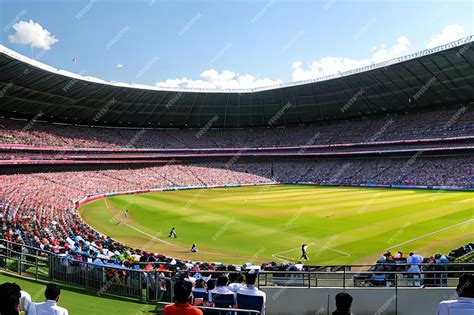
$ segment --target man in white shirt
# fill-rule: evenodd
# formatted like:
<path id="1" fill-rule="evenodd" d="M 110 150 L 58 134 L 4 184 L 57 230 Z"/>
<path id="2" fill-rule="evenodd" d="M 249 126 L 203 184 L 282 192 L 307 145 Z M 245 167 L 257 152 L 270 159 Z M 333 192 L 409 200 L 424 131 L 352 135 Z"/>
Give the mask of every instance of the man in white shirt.
<path id="1" fill-rule="evenodd" d="M 19 292 L 21 293 L 20 302 L 20 311 L 23 311 L 27 315 L 31 314 L 32 303 L 31 297 L 29 293 L 22 290 Z"/>
<path id="2" fill-rule="evenodd" d="M 245 278 L 246 285 L 240 288 L 238 292 L 237 291 L 237 296 L 241 295 L 256 296 L 262 296 L 263 298 L 263 303 L 260 315 L 265 315 L 266 293 L 258 289 L 255 285 L 256 280 L 258 275 L 258 270 L 256 269 L 251 269 L 246 273 Z"/>
<path id="3" fill-rule="evenodd" d="M 213 301 L 216 295 L 230 295 L 234 296 L 234 303 L 235 301 L 235 292 L 229 289 L 228 284 L 229 280 L 227 276 L 224 275 L 220 275 L 217 280 L 215 289 L 209 291 L 210 297 L 211 297 Z"/>
<path id="4" fill-rule="evenodd" d="M 34 303 L 33 309 L 36 311 L 30 314 L 43 315 L 68 315 L 68 311 L 64 308 L 57 305 L 60 297 L 60 286 L 51 283 L 47 285 L 45 292 L 46 301 L 41 303 Z"/>
<path id="5" fill-rule="evenodd" d="M 459 297 L 457 300 L 448 300 L 440 302 L 437 311 L 437 315 L 470 315 L 474 314 L 474 275 L 470 274 L 464 274 L 459 278 L 459 282 L 456 291 Z"/>
<path id="6" fill-rule="evenodd" d="M 230 273 L 228 279 L 229 277 L 229 282 L 230 282 L 227 287 L 232 291 L 235 293 L 237 293 L 243 286 L 242 281 L 243 283 L 243 278 L 241 274 L 239 273 Z"/>

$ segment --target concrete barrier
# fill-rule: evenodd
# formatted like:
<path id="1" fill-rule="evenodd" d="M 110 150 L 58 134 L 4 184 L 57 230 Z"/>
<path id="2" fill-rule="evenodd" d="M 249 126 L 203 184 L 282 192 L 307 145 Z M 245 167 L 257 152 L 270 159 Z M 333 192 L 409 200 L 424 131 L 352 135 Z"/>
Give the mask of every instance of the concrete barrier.
<path id="1" fill-rule="evenodd" d="M 359 315 L 390 315 L 394 314 L 401 315 L 432 315 L 436 314 L 437 305 L 443 300 L 456 298 L 455 288 L 398 288 L 398 297 L 397 299 L 395 288 L 391 287 L 385 288 L 348 288 L 344 291 L 348 293 L 354 298 L 352 306 L 352 313 Z M 267 293 L 267 315 L 320 315 L 331 314 L 335 309 L 335 295 L 340 292 L 343 292 L 342 288 L 302 288 L 264 287 L 260 289 Z"/>

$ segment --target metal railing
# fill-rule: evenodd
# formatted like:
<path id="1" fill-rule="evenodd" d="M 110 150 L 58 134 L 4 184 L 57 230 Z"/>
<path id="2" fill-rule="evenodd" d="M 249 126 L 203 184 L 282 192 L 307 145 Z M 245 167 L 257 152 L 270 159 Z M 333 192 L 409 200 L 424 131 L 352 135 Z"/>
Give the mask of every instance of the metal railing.
<path id="1" fill-rule="evenodd" d="M 109 263 L 105 264 L 97 264 L 76 260 L 65 254 L 60 255 L 33 247 L 0 239 L 0 268 L 32 278 L 53 281 L 58 281 L 86 289 L 99 295 L 118 295 L 131 298 L 145 303 L 169 302 L 173 301 L 172 290 L 176 277 L 178 272 L 158 269 L 147 270 L 126 268 Z M 410 264 L 387 264 L 310 267 L 308 271 L 260 271 L 257 284 L 260 287 L 303 287 L 307 288 L 328 287 L 333 287 L 344 289 L 356 287 L 389 287 L 395 290 L 401 287 L 455 287 L 458 282 L 458 277 L 465 272 L 474 272 L 474 263 L 449 263 L 445 264 L 418 264 L 420 271 L 414 272 L 406 271 Z M 219 275 L 230 271 L 212 271 L 202 270 L 197 273 L 206 276 L 211 275 L 215 279 Z M 197 272 L 181 271 L 186 274 L 195 276 Z"/>

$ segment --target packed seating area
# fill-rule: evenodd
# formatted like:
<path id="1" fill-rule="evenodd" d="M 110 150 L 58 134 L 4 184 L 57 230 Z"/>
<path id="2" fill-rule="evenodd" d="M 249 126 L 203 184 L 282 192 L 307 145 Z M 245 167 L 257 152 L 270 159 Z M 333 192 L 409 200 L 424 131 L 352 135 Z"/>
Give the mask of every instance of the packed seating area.
<path id="1" fill-rule="evenodd" d="M 311 125 L 276 128 L 230 129 L 123 129 L 81 126 L 54 125 L 45 123 L 14 120 L 4 118 L 0 118 L 0 143 L 10 143 L 40 146 L 53 146 L 83 148 L 237 148 L 314 145 L 322 144 L 353 143 L 397 140 L 471 136 L 474 131 L 474 112 L 472 103 L 465 105 L 427 111 L 345 121 L 335 121 Z"/>
<path id="2" fill-rule="evenodd" d="M 169 159 L 179 159 L 193 157 L 207 157 L 220 158 L 232 156 L 257 156 L 261 157 L 276 156 L 280 157 L 313 155 L 322 156 L 380 154 L 397 154 L 421 151 L 430 152 L 447 152 L 464 151 L 474 148 L 474 136 L 464 138 L 452 138 L 421 140 L 414 142 L 396 142 L 392 143 L 378 142 L 368 143 L 301 146 L 270 148 L 245 148 L 239 149 L 233 148 L 225 149 L 221 148 L 191 149 L 131 149 L 107 149 L 103 150 L 87 148 L 65 150 L 64 148 L 54 147 L 35 147 L 13 146 L 6 144 L 0 145 L 0 164 L 6 164 L 20 163 L 27 164 L 36 161 L 77 161 L 92 160 L 103 161 L 135 161 Z"/>
<path id="3" fill-rule="evenodd" d="M 88 242 L 86 253 L 92 245 L 98 249 L 107 248 L 102 254 L 111 258 L 118 249 L 121 256 L 131 252 L 126 246 L 109 239 L 90 228 L 82 221 L 74 207 L 74 202 L 85 196 L 105 193 L 175 186 L 203 186 L 233 184 L 247 184 L 281 182 L 314 182 L 320 184 L 395 184 L 457 186 L 465 187 L 474 185 L 474 157 L 470 157 L 367 159 L 330 159 L 266 162 L 236 161 L 186 164 L 167 164 L 159 166 L 133 167 L 116 166 L 103 169 L 95 167 L 69 168 L 62 169 L 57 167 L 53 171 L 4 169 L 4 174 L 0 175 L 0 214 L 2 222 L 1 238 L 57 252 L 64 252 L 71 248 L 79 252 L 84 251 L 84 241 Z M 137 256 L 143 252 L 135 252 Z"/>
<path id="4" fill-rule="evenodd" d="M 286 157 L 277 159 L 243 156 L 240 149 L 227 157 L 222 156 L 211 161 L 195 158 L 186 162 L 173 161 L 150 164 L 133 164 L 126 160 L 113 165 L 24 166 L 0 168 L 0 215 L 1 223 L 0 238 L 65 255 L 70 259 L 133 268 L 141 262 L 140 268 L 157 268 L 156 262 L 162 263 L 159 268 L 196 271 L 205 270 L 228 270 L 228 266 L 195 263 L 131 248 L 97 232 L 83 222 L 74 206 L 77 200 L 90 195 L 165 187 L 201 186 L 300 182 L 310 182 L 322 185 L 352 185 L 357 184 L 447 186 L 466 188 L 474 186 L 474 156 L 459 154 L 451 156 L 425 156 L 421 151 L 401 157 L 321 158 Z M 47 149 L 43 152 L 31 153 L 27 151 L 0 152 L 0 160 L 63 159 L 69 155 L 88 159 L 116 153 L 89 152 L 87 156 L 82 153 L 61 151 L 61 148 L 150 148 L 154 149 L 252 148 L 367 143 L 383 141 L 447 138 L 473 136 L 474 116 L 473 105 L 349 121 L 335 121 L 317 125 L 280 128 L 200 130 L 171 130 L 121 129 L 57 125 L 0 118 L 0 143 L 7 144 L 58 147 L 58 153 Z M 353 147 L 341 145 L 336 147 L 302 148 L 298 154 L 312 150 L 348 152 Z M 271 263 L 262 267 L 269 270 L 298 270 L 300 265 Z M 408 144 L 378 144 L 376 149 L 406 149 Z M 441 144 L 428 142 L 416 145 L 411 149 L 432 148 Z M 447 147 L 470 144 L 469 140 L 461 140 L 465 142 L 440 143 Z M 359 148 L 363 150 L 372 148 L 370 144 Z"/>

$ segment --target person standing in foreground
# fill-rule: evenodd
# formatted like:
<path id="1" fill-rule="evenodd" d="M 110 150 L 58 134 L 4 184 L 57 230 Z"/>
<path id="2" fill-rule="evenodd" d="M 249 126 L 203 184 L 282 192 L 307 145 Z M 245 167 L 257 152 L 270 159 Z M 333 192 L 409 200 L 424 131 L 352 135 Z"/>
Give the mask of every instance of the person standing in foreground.
<path id="1" fill-rule="evenodd" d="M 446 300 L 439 303 L 436 315 L 470 315 L 474 314 L 474 274 L 463 274 L 459 279 L 459 281 L 456 292 L 457 292 L 459 298 L 456 300 Z"/>
<path id="2" fill-rule="evenodd" d="M 336 309 L 337 310 L 332 313 L 332 315 L 348 315 L 352 314 L 350 311 L 353 299 L 351 295 L 347 293 L 341 292 L 342 293 L 338 293 L 335 297 Z"/>
<path id="3" fill-rule="evenodd" d="M 164 311 L 164 315 L 203 315 L 203 312 L 190 304 L 191 299 L 192 295 L 191 296 L 192 288 L 192 283 L 184 280 L 180 280 L 175 283 L 174 288 L 174 298 L 175 302 L 174 304 L 165 306 Z"/>
<path id="4" fill-rule="evenodd" d="M 46 301 L 41 303 L 34 303 L 33 312 L 30 314 L 43 315 L 68 315 L 68 311 L 64 308 L 57 305 L 57 303 L 59 300 L 61 291 L 59 286 L 55 284 L 51 283 L 46 285 L 45 293 Z"/>

